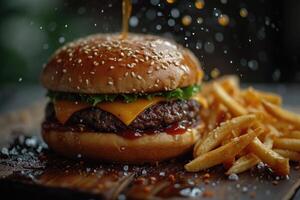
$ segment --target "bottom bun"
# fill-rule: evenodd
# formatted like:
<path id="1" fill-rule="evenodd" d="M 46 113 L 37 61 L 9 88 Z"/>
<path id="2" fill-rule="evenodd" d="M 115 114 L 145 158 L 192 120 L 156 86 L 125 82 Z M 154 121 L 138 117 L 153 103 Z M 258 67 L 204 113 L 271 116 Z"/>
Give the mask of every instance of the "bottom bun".
<path id="1" fill-rule="evenodd" d="M 113 162 L 124 163 L 151 163 L 164 160 L 178 156 L 190 150 L 193 145 L 200 136 L 199 131 L 200 127 L 189 129 L 184 133 L 179 135 L 171 135 L 163 132 L 161 133 L 150 135 L 145 135 L 139 138 L 133 139 L 128 139 L 113 133 L 83 132 L 73 132 L 69 131 L 65 132 L 52 130 L 43 130 L 42 134 L 43 138 L 50 148 L 60 154 L 70 157 L 78 157 L 79 154 L 84 158 Z"/>

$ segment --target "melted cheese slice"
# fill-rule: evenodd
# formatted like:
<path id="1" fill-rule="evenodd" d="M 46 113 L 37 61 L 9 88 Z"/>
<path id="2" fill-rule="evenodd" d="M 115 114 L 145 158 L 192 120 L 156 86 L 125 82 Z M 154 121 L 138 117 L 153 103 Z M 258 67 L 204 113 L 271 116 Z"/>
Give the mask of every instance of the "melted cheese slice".
<path id="1" fill-rule="evenodd" d="M 110 102 L 100 103 L 95 106 L 98 107 L 105 111 L 110 113 L 112 114 L 121 120 L 124 124 L 128 125 L 142 112 L 149 107 L 165 99 L 158 97 L 150 100 L 144 99 L 139 99 L 136 101 L 131 103 L 119 102 Z M 56 113 L 56 117 L 61 123 L 65 123 L 71 116 L 74 113 L 80 110 L 90 107 L 90 105 L 85 103 L 75 102 L 60 100 L 61 101 L 56 101 L 54 104 L 54 108 Z"/>

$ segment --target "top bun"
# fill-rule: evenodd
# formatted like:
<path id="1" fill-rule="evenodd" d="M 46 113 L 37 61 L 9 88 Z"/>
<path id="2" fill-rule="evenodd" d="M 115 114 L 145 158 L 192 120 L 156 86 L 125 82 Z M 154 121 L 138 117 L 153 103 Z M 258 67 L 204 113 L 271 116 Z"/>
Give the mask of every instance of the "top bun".
<path id="1" fill-rule="evenodd" d="M 70 43 L 57 50 L 43 70 L 41 77 L 42 84 L 49 90 L 65 92 L 84 93 L 94 94 L 139 93 L 146 93 L 172 90 L 178 88 L 200 83 L 203 75 L 201 70 L 199 61 L 191 51 L 169 40 L 156 36 L 151 35 L 131 34 L 125 39 L 121 39 L 120 34 L 99 34 L 86 37 Z"/>

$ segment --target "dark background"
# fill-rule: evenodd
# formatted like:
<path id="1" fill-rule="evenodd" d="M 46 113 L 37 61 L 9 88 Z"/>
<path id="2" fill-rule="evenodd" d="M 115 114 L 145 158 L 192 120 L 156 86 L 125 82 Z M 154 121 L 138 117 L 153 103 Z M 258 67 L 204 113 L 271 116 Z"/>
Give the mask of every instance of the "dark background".
<path id="1" fill-rule="evenodd" d="M 201 61 L 208 79 L 219 74 L 229 74 L 234 73 L 240 76 L 243 82 L 300 82 L 299 50 L 300 44 L 300 0 L 275 1 L 269 0 L 165 0 L 133 0 L 133 12 L 130 21 L 130 31 L 135 32 L 150 33 L 172 38 L 186 47 L 191 48 Z M 0 2 L 0 65 L 0 84 L 17 83 L 37 83 L 39 74 L 43 65 L 51 54 L 60 46 L 76 38 L 99 32 L 117 32 L 121 30 L 121 0 L 104 1 L 100 0 L 9 0 Z"/>

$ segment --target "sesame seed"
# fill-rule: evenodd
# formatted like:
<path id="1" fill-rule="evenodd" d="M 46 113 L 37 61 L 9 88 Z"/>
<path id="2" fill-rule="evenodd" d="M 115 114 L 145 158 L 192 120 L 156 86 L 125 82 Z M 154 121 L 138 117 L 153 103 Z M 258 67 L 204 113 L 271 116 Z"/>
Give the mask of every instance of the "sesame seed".
<path id="1" fill-rule="evenodd" d="M 81 63 L 83 61 L 80 59 L 78 59 L 78 63 Z"/>
<path id="2" fill-rule="evenodd" d="M 61 63 L 62 61 L 63 60 L 59 59 L 58 58 L 57 63 Z"/>
<path id="3" fill-rule="evenodd" d="M 86 85 L 90 84 L 89 83 L 89 80 L 87 79 L 85 79 Z"/>
<path id="4" fill-rule="evenodd" d="M 94 75 L 96 73 L 93 71 L 91 71 L 90 74 Z"/>
<path id="5" fill-rule="evenodd" d="M 131 90 L 134 92 L 136 92 L 136 89 L 134 88 Z"/>
<path id="6" fill-rule="evenodd" d="M 154 71 L 150 70 L 149 70 L 148 69 L 147 74 L 150 74 Z"/>
<path id="7" fill-rule="evenodd" d="M 123 58 L 125 55 L 122 51 L 120 54 Z"/>
<path id="8" fill-rule="evenodd" d="M 140 80 L 142 80 L 142 77 L 139 75 L 137 75 L 137 78 Z"/>
<path id="9" fill-rule="evenodd" d="M 100 64 L 96 61 L 95 61 L 92 63 L 96 66 L 98 66 Z"/>
<path id="10" fill-rule="evenodd" d="M 158 84 L 154 84 L 155 87 L 158 87 Z"/>
<path id="11" fill-rule="evenodd" d="M 69 82 L 73 81 L 72 80 L 71 77 L 68 78 Z"/>
<path id="12" fill-rule="evenodd" d="M 114 84 L 113 81 L 108 81 L 108 85 L 113 85 Z"/>
<path id="13" fill-rule="evenodd" d="M 114 69 L 116 67 L 112 65 L 113 66 L 108 67 L 111 69 Z"/>
<path id="14" fill-rule="evenodd" d="M 65 73 L 68 71 L 65 69 L 63 69 L 62 72 Z"/>
<path id="15" fill-rule="evenodd" d="M 88 56 L 89 59 L 92 59 L 94 57 L 92 56 Z"/>
<path id="16" fill-rule="evenodd" d="M 51 76 L 51 80 L 54 81 L 54 76 Z"/>
<path id="17" fill-rule="evenodd" d="M 102 61 L 101 63 L 102 65 L 105 64 L 105 61 Z"/>
<path id="18" fill-rule="evenodd" d="M 124 75 L 126 78 L 129 74 L 129 72 L 126 72 Z"/>

